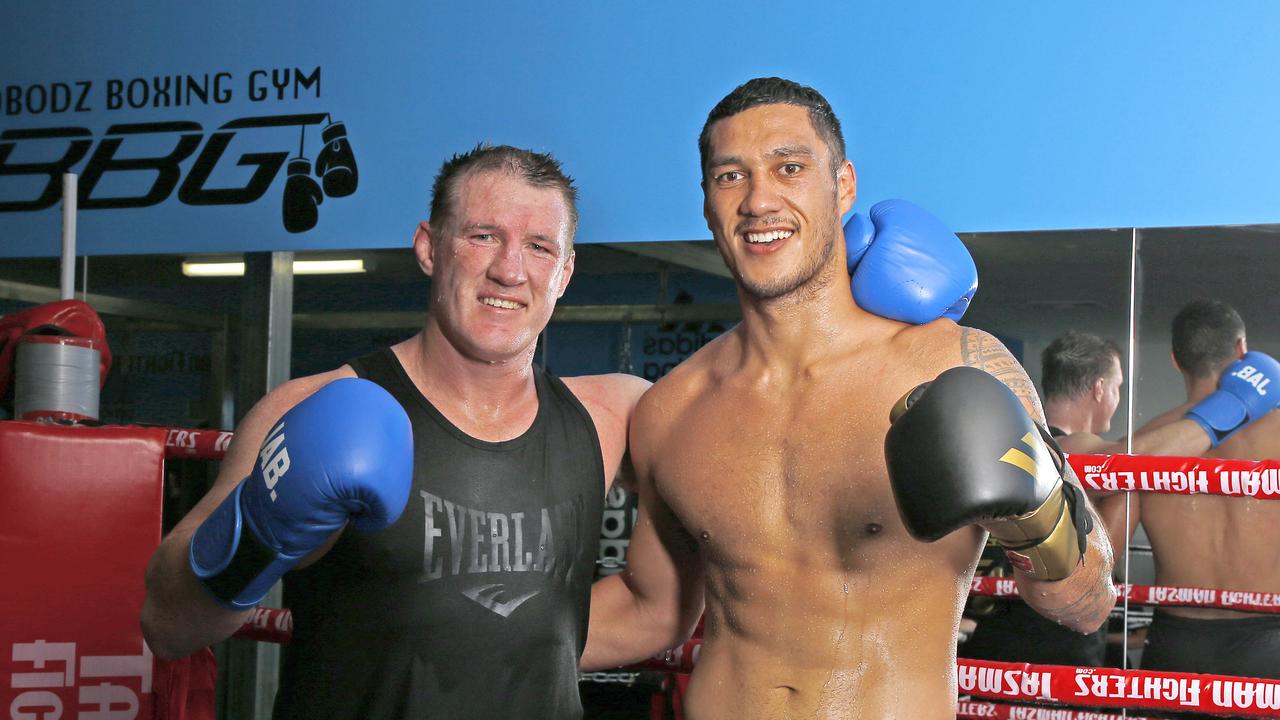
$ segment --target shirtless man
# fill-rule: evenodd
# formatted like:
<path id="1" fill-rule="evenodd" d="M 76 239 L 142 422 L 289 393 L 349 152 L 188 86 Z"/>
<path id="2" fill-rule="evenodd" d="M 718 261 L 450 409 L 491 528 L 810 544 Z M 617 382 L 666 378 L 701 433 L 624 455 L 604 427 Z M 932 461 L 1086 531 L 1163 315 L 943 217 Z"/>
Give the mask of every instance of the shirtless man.
<path id="1" fill-rule="evenodd" d="M 1280 562 L 1276 561 L 1280 540 L 1280 503 L 1272 500 L 1205 495 L 1190 496 L 1149 494 L 1142 499 L 1142 521 L 1153 548 L 1157 584 L 1280 593 Z M 1170 607 L 1156 610 L 1143 658 L 1143 668 L 1273 678 L 1280 678 L 1280 616 L 1252 614 L 1222 609 Z M 1196 301 L 1183 308 L 1174 319 L 1172 331 L 1172 360 L 1185 379 L 1187 403 L 1151 421 L 1150 426 L 1158 427 L 1176 421 L 1187 408 L 1219 391 L 1219 386 L 1253 373 L 1240 373 L 1242 359 L 1270 379 L 1277 378 L 1277 364 L 1262 354 L 1248 351 L 1244 324 L 1235 310 L 1221 301 Z M 1257 460 L 1280 458 L 1280 413 L 1270 412 L 1204 455 L 1208 457 Z"/>
<path id="2" fill-rule="evenodd" d="M 640 487 L 640 512 L 625 571 L 593 589 L 592 625 L 584 667 L 633 661 L 636 647 L 656 652 L 678 643 L 691 630 L 706 595 L 705 640 L 685 700 L 690 718 L 955 718 L 957 693 L 954 643 L 962 602 L 987 533 L 971 524 L 929 545 L 909 536 L 890 489 L 884 451 L 891 407 L 910 389 L 958 365 L 984 369 L 1011 386 L 1032 418 L 1044 422 L 1033 388 L 1014 358 L 990 335 L 943 320 L 916 327 L 871 315 L 852 302 L 844 286 L 845 254 L 839 241 L 840 218 L 854 203 L 855 178 L 834 113 L 817 91 L 775 78 L 754 80 L 735 90 L 711 112 L 700 139 L 706 220 L 738 285 L 744 321 L 676 368 L 644 396 L 633 420 L 630 448 Z M 1018 570 L 1019 589 L 1037 609 L 1082 632 L 1096 629 L 1114 602 L 1106 535 L 1097 524 L 1067 578 L 1046 583 Z"/>

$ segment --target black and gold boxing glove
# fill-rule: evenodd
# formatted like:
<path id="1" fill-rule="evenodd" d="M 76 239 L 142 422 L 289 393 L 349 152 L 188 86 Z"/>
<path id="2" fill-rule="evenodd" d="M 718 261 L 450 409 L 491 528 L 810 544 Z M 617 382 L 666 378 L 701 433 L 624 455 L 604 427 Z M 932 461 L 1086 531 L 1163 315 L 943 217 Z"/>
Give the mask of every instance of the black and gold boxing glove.
<path id="1" fill-rule="evenodd" d="M 1081 562 L 1093 523 L 1079 487 L 1064 481 L 1065 457 L 1048 433 L 1031 419 L 1010 389 L 987 373 L 970 367 L 957 367 L 910 391 L 893 407 L 885 452 L 891 484 L 903 523 L 916 539 L 932 542 L 961 527 L 979 523 L 1000 543 L 1014 567 L 1041 580 L 1057 580 L 1069 576 Z"/>

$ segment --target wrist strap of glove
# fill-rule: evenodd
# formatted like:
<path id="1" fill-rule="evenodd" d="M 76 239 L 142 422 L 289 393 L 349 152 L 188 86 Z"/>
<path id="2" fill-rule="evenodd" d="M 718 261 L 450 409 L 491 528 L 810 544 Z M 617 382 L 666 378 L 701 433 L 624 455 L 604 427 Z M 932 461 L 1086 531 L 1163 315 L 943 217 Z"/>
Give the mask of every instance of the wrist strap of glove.
<path id="1" fill-rule="evenodd" d="M 189 564 L 202 585 L 218 603 L 230 609 L 248 609 L 257 605 L 283 573 L 293 566 L 295 560 L 283 558 L 260 541 L 252 530 L 246 531 L 240 500 L 244 485 L 243 481 L 193 534 L 189 549 Z"/>

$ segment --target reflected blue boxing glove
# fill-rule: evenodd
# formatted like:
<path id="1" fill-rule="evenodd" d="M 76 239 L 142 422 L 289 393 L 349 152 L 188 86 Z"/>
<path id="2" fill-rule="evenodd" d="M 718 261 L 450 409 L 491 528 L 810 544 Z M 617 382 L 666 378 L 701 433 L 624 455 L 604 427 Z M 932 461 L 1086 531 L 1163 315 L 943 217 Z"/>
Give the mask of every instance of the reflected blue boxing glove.
<path id="1" fill-rule="evenodd" d="M 1280 363 L 1264 353 L 1253 351 L 1245 354 L 1222 373 L 1217 390 L 1191 408 L 1184 416 L 1198 423 L 1209 435 L 1212 447 L 1216 447 L 1236 432 L 1280 405 L 1280 387 L 1269 388 L 1270 383 L 1280 376 Z"/>
<path id="2" fill-rule="evenodd" d="M 943 317 L 958 321 L 967 309 L 977 289 L 977 271 L 971 255 L 957 236 L 932 214 L 905 200 L 885 200 L 874 205 L 868 215 L 856 214 L 846 223 L 844 230 L 852 293 L 860 308 L 884 317 L 914 324 L 924 324 Z"/>
<path id="3" fill-rule="evenodd" d="M 397 520 L 408 501 L 413 463 L 413 437 L 410 421 L 399 403 L 379 385 L 363 379 L 343 378 L 327 384 L 285 413 L 264 439 L 253 470 L 194 533 L 189 548 L 189 563 L 194 573 L 219 603 L 236 610 L 255 606 L 279 578 L 349 522 L 360 531 L 383 530 Z"/>

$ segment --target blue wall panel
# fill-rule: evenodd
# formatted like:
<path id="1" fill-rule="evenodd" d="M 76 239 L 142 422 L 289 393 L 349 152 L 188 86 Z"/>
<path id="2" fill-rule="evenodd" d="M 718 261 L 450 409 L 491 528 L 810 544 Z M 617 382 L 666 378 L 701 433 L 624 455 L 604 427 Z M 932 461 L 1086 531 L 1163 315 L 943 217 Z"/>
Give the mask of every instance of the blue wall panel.
<path id="1" fill-rule="evenodd" d="M 6 7 L 10 30 L 0 56 L 0 258 L 58 253 L 59 208 L 25 209 L 49 181 L 15 166 L 61 158 L 75 138 L 32 140 L 28 131 L 80 127 L 86 149 L 70 169 L 82 173 L 117 140 L 116 159 L 167 155 L 188 135 L 193 148 L 173 164 L 176 187 L 148 207 L 83 209 L 79 216 L 81 248 L 87 254 L 344 248 L 404 246 L 426 207 L 431 176 L 444 158 L 481 140 L 552 150 L 578 179 L 583 193 L 580 242 L 685 240 L 709 237 L 702 221 L 695 139 L 708 109 L 733 86 L 752 76 L 775 73 L 815 85 L 828 96 L 843 120 L 860 182 L 859 208 L 886 197 L 909 197 L 934 210 L 959 231 L 1268 223 L 1280 221 L 1280 188 L 1271 179 L 1280 162 L 1277 134 L 1280 5 L 1262 0 L 1214 4 L 1186 0 L 1036 4 L 1009 2 L 852 2 L 624 3 L 600 2 L 341 3 L 328 0 L 303 4 L 25 3 Z M 305 126 L 304 156 L 315 159 L 326 114 L 345 123 L 361 174 L 355 194 L 325 199 L 313 230 L 291 234 L 281 224 L 286 168 L 278 167 L 247 203 L 195 206 L 180 199 L 182 186 L 229 189 L 246 186 L 258 165 L 245 153 L 293 157 Z M 164 177 L 153 169 L 105 171 L 83 203 L 144 196 Z M 217 78 L 222 73 L 224 101 L 156 94 L 165 77 Z M 220 159 L 208 149 L 218 130 L 237 120 L 266 117 L 283 126 L 238 128 Z M 255 97 L 265 71 L 284 69 L 309 82 Z M 71 90 L 71 108 L 55 114 L 50 104 L 57 83 Z M 166 132 L 132 133 L 121 124 L 189 123 Z M 205 152 L 206 183 L 190 181 Z M 129 107 L 129 82 L 138 101 L 149 86 L 145 107 Z"/>

